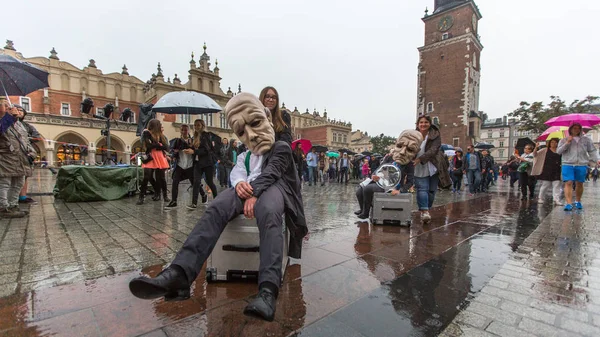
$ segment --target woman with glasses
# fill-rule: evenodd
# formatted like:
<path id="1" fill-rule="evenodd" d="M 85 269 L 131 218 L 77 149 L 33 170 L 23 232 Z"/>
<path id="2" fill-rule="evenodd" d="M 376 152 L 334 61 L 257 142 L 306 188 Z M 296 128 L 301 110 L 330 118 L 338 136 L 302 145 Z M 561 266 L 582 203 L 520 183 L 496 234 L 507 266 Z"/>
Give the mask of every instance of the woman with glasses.
<path id="1" fill-rule="evenodd" d="M 285 111 L 281 112 L 279 101 L 279 96 L 277 90 L 271 86 L 267 86 L 260 92 L 259 98 L 263 105 L 271 111 L 271 117 L 275 133 L 275 141 L 281 140 L 286 142 L 291 145 L 292 140 L 291 125 L 291 117 L 289 113 Z"/>

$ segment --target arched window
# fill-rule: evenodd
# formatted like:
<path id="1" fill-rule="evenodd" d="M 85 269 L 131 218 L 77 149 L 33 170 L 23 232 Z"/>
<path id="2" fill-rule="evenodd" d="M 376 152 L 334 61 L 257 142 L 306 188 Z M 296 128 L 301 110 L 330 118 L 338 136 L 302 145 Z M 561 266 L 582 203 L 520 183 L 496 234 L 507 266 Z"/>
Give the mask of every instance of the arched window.
<path id="1" fill-rule="evenodd" d="M 116 84 L 115 87 L 115 97 L 123 98 L 122 97 L 122 89 L 120 85 L 118 84 Z"/>
<path id="2" fill-rule="evenodd" d="M 68 91 L 70 91 L 70 80 L 69 76 L 65 73 L 64 72 L 61 76 L 61 90 Z"/>
<path id="3" fill-rule="evenodd" d="M 433 120 L 433 124 L 437 126 L 439 126 L 439 119 L 438 117 L 434 117 Z"/>
<path id="4" fill-rule="evenodd" d="M 83 77 L 80 80 L 80 91 L 82 92 L 84 91 L 89 92 L 88 86 L 88 82 L 87 78 Z"/>
<path id="5" fill-rule="evenodd" d="M 98 96 L 105 97 L 106 95 L 106 86 L 105 82 L 101 81 L 99 82 L 98 83 Z"/>
<path id="6" fill-rule="evenodd" d="M 131 101 L 135 102 L 137 99 L 136 90 L 135 86 L 131 86 L 130 89 L 130 101 Z"/>
<path id="7" fill-rule="evenodd" d="M 209 84 L 209 92 L 212 93 L 214 92 L 214 85 L 213 81 L 210 81 Z"/>
<path id="8" fill-rule="evenodd" d="M 198 90 L 202 91 L 203 89 L 203 81 L 200 77 L 197 82 L 198 82 Z"/>

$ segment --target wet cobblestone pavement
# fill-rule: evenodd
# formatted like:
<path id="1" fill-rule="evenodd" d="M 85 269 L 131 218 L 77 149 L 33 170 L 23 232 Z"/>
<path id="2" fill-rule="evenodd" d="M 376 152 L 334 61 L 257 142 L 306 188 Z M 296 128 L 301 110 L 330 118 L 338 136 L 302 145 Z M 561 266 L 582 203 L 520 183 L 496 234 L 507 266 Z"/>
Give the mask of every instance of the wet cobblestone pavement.
<path id="1" fill-rule="evenodd" d="M 205 207 L 190 212 L 184 207 L 188 195 L 182 187 L 178 210 L 164 211 L 161 202 L 150 201 L 137 207 L 133 198 L 107 202 L 65 203 L 47 195 L 33 196 L 41 203 L 31 206 L 29 218 L 0 221 L 0 336 L 350 336 L 515 336 L 600 336 L 600 185 L 586 184 L 584 211 L 565 213 L 560 207 L 520 201 L 515 189 L 508 189 L 502 180 L 491 193 L 470 197 L 443 192 L 438 194 L 430 225 L 421 225 L 415 212 L 412 227 L 372 226 L 355 218 L 354 185 L 306 186 L 303 193 L 310 231 L 301 260 L 294 260 L 287 270 L 279 298 L 275 321 L 271 323 L 243 316 L 243 308 L 257 291 L 255 283 L 206 284 L 203 272 L 194 285 L 192 299 L 183 302 L 145 301 L 133 297 L 127 288 L 128 281 L 142 273 L 154 276 L 172 259 Z M 49 192 L 53 184 L 49 171 L 36 171 L 30 191 Z"/>

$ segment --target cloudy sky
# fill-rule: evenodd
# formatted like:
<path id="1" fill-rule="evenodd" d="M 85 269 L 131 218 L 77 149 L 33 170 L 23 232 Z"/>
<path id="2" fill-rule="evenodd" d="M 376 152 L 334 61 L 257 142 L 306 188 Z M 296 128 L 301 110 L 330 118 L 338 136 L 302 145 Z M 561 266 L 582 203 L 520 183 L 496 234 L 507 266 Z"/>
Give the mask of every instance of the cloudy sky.
<path id="1" fill-rule="evenodd" d="M 82 1 L 0 0 L 3 8 L 11 7 L 11 14 L 19 13 L 19 17 L 8 16 L 0 32 L 0 39 L 11 39 L 24 57 L 49 56 L 50 48 L 55 47 L 61 59 L 83 68 L 91 57 L 104 73 L 119 71 L 125 62 L 131 74 L 145 81 L 156 71 L 156 63 L 161 62 L 165 76 L 186 78 L 191 52 L 200 55 L 205 40 L 212 64 L 218 58 L 223 90 L 242 84 L 242 89 L 257 94 L 264 85 L 276 86 L 287 107 L 322 111 L 326 108 L 330 117 L 353 122 L 353 127 L 374 134 L 383 133 L 394 135 L 413 124 L 416 106 L 417 48 L 423 44 L 423 24 L 421 20 L 425 7 L 433 8 L 434 0 L 374 0 L 366 1 L 344 0 L 268 0 L 186 1 L 124 0 Z M 587 0 L 476 0 L 483 17 L 478 28 L 484 48 L 481 58 L 482 71 L 480 109 L 496 118 L 515 109 L 520 101 L 547 100 L 549 95 L 558 95 L 569 100 L 600 93 L 598 62 L 600 51 L 597 23 L 600 16 L 600 2 Z"/>

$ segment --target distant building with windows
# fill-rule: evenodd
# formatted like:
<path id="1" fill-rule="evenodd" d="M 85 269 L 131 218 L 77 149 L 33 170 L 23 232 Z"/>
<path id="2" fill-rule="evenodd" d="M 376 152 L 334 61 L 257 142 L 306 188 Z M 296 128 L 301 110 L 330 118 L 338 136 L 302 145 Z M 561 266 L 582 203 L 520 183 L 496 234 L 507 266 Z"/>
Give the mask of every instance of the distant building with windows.
<path id="1" fill-rule="evenodd" d="M 145 82 L 129 73 L 125 64 L 119 72 L 103 73 L 92 58 L 87 66 L 81 69 L 60 59 L 54 47 L 48 57 L 25 57 L 16 50 L 13 42 L 9 40 L 0 52 L 30 63 L 49 73 L 49 87 L 29 94 L 23 97 L 11 96 L 11 102 L 20 104 L 28 113 L 26 120 L 35 126 L 44 139 L 34 143 L 40 161 L 44 157 L 49 164 L 93 164 L 104 161 L 108 156 L 115 162 L 130 163 L 131 155 L 141 151 L 141 144 L 136 132 L 140 103 L 155 103 L 165 94 L 175 91 L 195 91 L 209 96 L 223 108 L 235 94 L 230 88 L 225 93 L 221 88 L 220 71 L 217 60 L 212 67 L 204 43 L 202 55 L 196 60 L 192 52 L 186 84 L 175 73 L 173 77 L 166 76 L 159 62 L 155 73 Z M 321 117 L 318 111 L 301 113 L 295 108 L 293 112 L 288 110 L 292 117 L 292 127 L 296 138 L 306 137 L 316 144 L 321 144 L 336 149 L 350 146 L 351 123 L 328 118 L 326 110 Z M 207 130 L 222 137 L 237 138 L 228 125 L 224 112 L 199 115 L 170 115 L 158 113 L 156 118 L 162 121 L 168 139 L 178 138 L 182 123 L 191 125 L 195 119 L 200 118 L 206 122 Z M 104 114 L 103 107 L 108 103 L 114 104 L 115 110 L 112 117 L 118 119 L 121 111 L 129 107 L 133 112 L 131 119 L 111 124 L 111 146 L 108 152 L 105 137 L 100 134 L 105 125 L 104 121 L 93 116 Z M 89 116 L 80 112 L 80 104 L 86 98 L 93 98 L 94 107 Z M 237 85 L 237 93 L 241 92 L 241 85 Z"/>
<path id="2" fill-rule="evenodd" d="M 360 153 L 366 151 L 373 151 L 373 145 L 371 142 L 371 138 L 367 132 L 362 132 L 361 130 L 357 130 L 352 132 L 351 137 L 351 143 L 350 148 L 353 152 Z"/>

